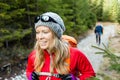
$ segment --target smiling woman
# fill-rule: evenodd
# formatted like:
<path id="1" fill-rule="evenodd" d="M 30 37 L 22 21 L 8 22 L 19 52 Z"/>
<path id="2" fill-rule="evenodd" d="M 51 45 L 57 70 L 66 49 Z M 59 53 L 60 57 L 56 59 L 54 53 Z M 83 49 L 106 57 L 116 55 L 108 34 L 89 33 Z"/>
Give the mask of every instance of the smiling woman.
<path id="1" fill-rule="evenodd" d="M 63 31 L 64 33 L 65 29 L 64 23 L 62 19 L 58 14 L 52 12 L 48 12 L 36 17 L 35 21 L 36 39 L 35 49 L 31 52 L 28 58 L 28 62 L 26 70 L 26 74 L 28 79 L 31 80 L 77 80 L 78 77 L 80 80 L 84 80 L 91 77 L 95 76 L 95 74 L 90 62 L 89 61 L 85 55 L 79 50 L 77 48 L 73 48 L 65 44 L 65 43 L 62 39 Z"/>
<path id="2" fill-rule="evenodd" d="M 50 50 L 48 49 L 51 44 L 52 42 L 53 44 L 53 33 L 52 32 L 48 27 L 44 26 L 39 26 L 41 27 L 37 27 L 36 30 L 36 37 L 37 41 L 40 46 L 41 49 L 47 49 Z"/>

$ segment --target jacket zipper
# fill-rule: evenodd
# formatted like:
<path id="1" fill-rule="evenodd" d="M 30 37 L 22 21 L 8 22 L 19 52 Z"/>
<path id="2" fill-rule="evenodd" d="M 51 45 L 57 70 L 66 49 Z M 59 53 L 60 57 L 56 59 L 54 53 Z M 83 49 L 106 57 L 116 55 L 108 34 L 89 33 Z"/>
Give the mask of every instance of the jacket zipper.
<path id="1" fill-rule="evenodd" d="M 50 69 L 53 63 L 52 55 L 50 53 L 50 65 L 49 69 Z M 51 80 L 51 76 L 49 76 L 45 79 L 47 80 Z"/>

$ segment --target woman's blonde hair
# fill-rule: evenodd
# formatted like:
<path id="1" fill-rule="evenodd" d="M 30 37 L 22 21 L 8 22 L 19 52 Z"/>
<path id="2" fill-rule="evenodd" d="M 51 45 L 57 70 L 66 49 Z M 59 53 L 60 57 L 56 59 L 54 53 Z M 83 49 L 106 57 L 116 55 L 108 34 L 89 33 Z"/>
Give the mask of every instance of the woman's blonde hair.
<path id="1" fill-rule="evenodd" d="M 54 59 L 53 57 L 51 58 L 55 60 L 52 60 L 52 64 L 50 66 L 50 72 L 53 73 L 54 73 L 54 69 L 56 69 L 57 72 L 61 74 L 65 74 L 69 73 L 70 60 L 69 47 L 65 44 L 63 44 L 65 43 L 61 41 L 63 40 L 58 39 L 55 35 L 55 33 L 53 33 L 54 37 L 53 35 L 54 39 L 53 43 L 51 43 L 50 49 L 50 53 L 53 53 L 54 55 Z M 42 67 L 43 67 L 45 59 L 43 51 L 40 47 L 38 42 L 37 40 L 35 45 L 36 55 L 34 64 L 34 68 L 36 72 L 40 72 Z"/>

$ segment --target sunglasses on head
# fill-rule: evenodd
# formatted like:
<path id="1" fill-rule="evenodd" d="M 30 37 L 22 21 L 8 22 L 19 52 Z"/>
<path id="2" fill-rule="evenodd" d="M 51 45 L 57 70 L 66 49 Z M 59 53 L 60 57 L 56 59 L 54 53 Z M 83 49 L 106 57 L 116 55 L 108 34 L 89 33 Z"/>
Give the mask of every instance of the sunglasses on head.
<path id="1" fill-rule="evenodd" d="M 40 20 L 43 22 L 53 22 L 59 24 L 62 29 L 62 25 L 57 22 L 51 17 L 47 15 L 42 15 L 40 16 L 35 17 L 34 23 L 36 23 Z"/>
<path id="2" fill-rule="evenodd" d="M 47 15 L 43 15 L 35 17 L 34 23 L 36 23 L 40 20 L 43 22 L 53 22 L 58 24 L 60 23 L 57 23 L 54 19 Z"/>

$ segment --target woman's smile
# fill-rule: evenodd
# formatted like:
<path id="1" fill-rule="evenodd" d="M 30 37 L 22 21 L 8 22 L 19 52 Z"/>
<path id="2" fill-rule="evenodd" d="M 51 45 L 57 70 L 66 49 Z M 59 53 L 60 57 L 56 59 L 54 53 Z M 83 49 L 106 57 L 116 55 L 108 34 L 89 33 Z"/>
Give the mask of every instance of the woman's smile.
<path id="1" fill-rule="evenodd" d="M 48 49 L 49 48 L 51 43 L 53 43 L 53 33 L 52 32 L 48 27 L 44 26 L 39 26 L 41 27 L 37 27 L 36 30 L 36 38 L 39 43 L 40 48 L 43 49 Z"/>

